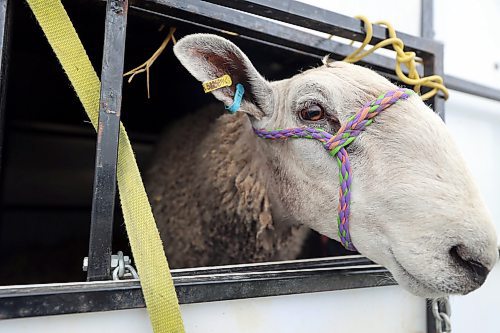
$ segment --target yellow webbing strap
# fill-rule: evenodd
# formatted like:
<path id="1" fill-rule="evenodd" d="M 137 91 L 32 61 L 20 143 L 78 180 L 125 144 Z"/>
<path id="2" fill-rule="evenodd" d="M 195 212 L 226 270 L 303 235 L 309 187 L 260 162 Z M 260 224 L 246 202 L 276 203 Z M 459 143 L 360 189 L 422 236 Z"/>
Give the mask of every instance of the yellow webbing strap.
<path id="1" fill-rule="evenodd" d="M 184 329 L 175 290 L 160 238 L 135 159 L 129 139 L 122 124 L 120 124 L 117 177 L 121 203 L 127 232 L 140 278 L 142 289 L 154 332 L 183 333 Z M 27 0 L 27 1 L 75 90 L 94 127 L 97 128 L 100 92 L 100 82 L 80 40 L 60 0 Z"/>

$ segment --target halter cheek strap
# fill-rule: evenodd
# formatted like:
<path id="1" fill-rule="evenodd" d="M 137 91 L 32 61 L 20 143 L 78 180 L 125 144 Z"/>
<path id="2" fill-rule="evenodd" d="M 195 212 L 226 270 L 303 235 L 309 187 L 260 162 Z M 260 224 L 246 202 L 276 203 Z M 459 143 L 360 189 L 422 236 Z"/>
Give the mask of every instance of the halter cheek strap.
<path id="1" fill-rule="evenodd" d="M 369 125 L 373 122 L 373 118 L 381 112 L 398 101 L 407 99 L 413 92 L 412 90 L 402 88 L 384 93 L 373 101 L 364 105 L 361 110 L 349 118 L 347 122 L 333 135 L 321 129 L 306 127 L 272 130 L 258 129 L 254 129 L 255 134 L 260 137 L 266 139 L 277 139 L 300 138 L 313 139 L 321 142 L 330 155 L 335 156 L 339 169 L 339 182 L 340 184 L 338 214 L 337 218 L 338 232 L 342 244 L 346 249 L 354 251 L 356 250 L 352 242 L 349 230 L 350 200 L 350 189 L 352 181 L 351 167 L 348 155 L 345 147 L 354 141 L 357 136 Z"/>

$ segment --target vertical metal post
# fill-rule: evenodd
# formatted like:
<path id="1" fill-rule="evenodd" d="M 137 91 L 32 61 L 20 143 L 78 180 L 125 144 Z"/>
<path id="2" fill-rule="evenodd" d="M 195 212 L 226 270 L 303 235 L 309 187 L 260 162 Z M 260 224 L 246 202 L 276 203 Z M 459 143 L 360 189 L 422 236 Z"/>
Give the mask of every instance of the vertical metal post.
<path id="1" fill-rule="evenodd" d="M 430 75 L 435 74 L 440 76 L 444 78 L 444 45 L 439 44 L 435 51 L 434 56 L 432 60 L 433 64 L 433 72 L 428 74 Z M 441 92 L 440 92 L 434 97 L 433 102 L 434 110 L 445 122 L 445 100 Z M 425 65 L 424 70 L 425 72 Z"/>
<path id="2" fill-rule="evenodd" d="M 101 77 L 101 86 L 95 170 L 89 250 L 87 281 L 111 279 L 112 232 L 114 207 L 116 192 L 116 176 L 122 90 L 128 0 L 107 0 L 105 31 Z"/>
<path id="3" fill-rule="evenodd" d="M 421 0 L 421 37 L 428 39 L 433 39 L 435 34 L 434 27 L 434 0 Z M 435 74 L 444 77 L 444 53 L 442 44 L 438 44 L 434 48 L 433 56 L 426 59 L 424 59 L 424 75 L 426 76 Z M 444 102 L 443 95 L 439 94 L 429 101 L 435 112 L 445 121 Z"/>
<path id="4" fill-rule="evenodd" d="M 433 0 L 421 0 L 421 37 L 429 39 L 434 39 L 435 32 L 434 31 L 434 4 Z"/>
<path id="5" fill-rule="evenodd" d="M 11 27 L 11 20 L 13 3 L 8 0 L 0 0 L 0 173 L 1 173 L 3 157 L 3 147 L 4 129 L 5 113 L 6 99 L 7 77 L 7 70 L 9 59 L 10 33 Z"/>
<path id="6" fill-rule="evenodd" d="M 431 56 L 423 59 L 424 65 L 424 75 L 429 76 L 435 74 L 444 77 L 443 62 L 443 45 L 438 46 L 440 47 L 436 47 L 435 53 Z M 433 110 L 445 121 L 445 111 L 444 104 L 445 100 L 441 92 L 437 92 L 439 93 L 428 101 L 428 104 L 432 106 Z"/>

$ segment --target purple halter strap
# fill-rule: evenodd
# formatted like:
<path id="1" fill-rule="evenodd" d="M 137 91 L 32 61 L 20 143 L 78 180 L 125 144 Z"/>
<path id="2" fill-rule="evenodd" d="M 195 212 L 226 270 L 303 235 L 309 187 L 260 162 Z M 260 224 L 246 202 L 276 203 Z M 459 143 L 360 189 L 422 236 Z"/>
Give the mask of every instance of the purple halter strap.
<path id="1" fill-rule="evenodd" d="M 352 178 L 350 163 L 348 155 L 345 147 L 354 141 L 357 136 L 369 125 L 373 122 L 373 118 L 385 109 L 400 100 L 405 100 L 414 92 L 409 89 L 400 88 L 381 95 L 375 100 L 364 105 L 361 110 L 349 118 L 346 124 L 342 125 L 340 129 L 333 135 L 323 130 L 317 128 L 305 127 L 273 130 L 257 129 L 253 128 L 256 135 L 265 139 L 277 139 L 300 138 L 314 139 L 321 142 L 330 155 L 335 156 L 339 167 L 339 178 L 340 184 L 338 214 L 337 218 L 338 228 L 338 233 L 342 244 L 346 249 L 354 251 L 356 250 L 352 242 L 349 230 L 349 223 L 350 189 Z"/>

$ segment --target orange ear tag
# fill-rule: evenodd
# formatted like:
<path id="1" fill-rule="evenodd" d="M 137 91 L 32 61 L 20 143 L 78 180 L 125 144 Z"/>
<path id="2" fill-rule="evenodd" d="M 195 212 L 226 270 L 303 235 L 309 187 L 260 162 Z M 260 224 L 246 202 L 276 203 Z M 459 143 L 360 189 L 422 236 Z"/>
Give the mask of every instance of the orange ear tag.
<path id="1" fill-rule="evenodd" d="M 209 93 L 210 92 L 224 87 L 228 87 L 232 85 L 232 80 L 230 76 L 226 74 L 221 77 L 211 80 L 203 82 L 202 84 L 205 93 Z"/>

